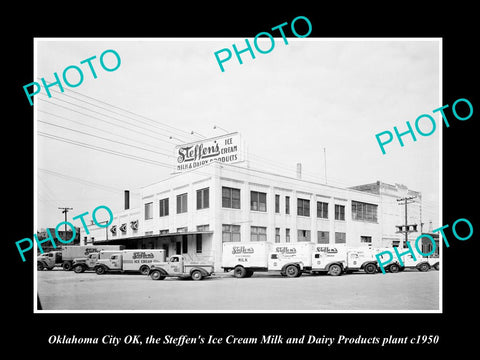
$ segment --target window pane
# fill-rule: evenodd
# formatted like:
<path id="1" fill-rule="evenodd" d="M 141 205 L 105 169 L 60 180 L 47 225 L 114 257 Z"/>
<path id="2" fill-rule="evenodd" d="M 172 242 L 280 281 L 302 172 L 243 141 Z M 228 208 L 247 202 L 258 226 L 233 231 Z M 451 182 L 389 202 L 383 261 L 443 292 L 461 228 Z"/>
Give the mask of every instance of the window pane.
<path id="1" fill-rule="evenodd" d="M 346 234 L 344 233 L 336 232 L 335 235 L 335 243 L 345 243 L 346 241 Z"/>
<path id="2" fill-rule="evenodd" d="M 231 189 L 226 187 L 222 187 L 222 197 L 230 198 L 231 194 Z"/>
<path id="3" fill-rule="evenodd" d="M 203 208 L 209 208 L 209 188 L 205 188 L 203 192 Z"/>
<path id="4" fill-rule="evenodd" d="M 152 212 L 153 207 L 153 203 L 146 203 L 145 206 L 145 219 L 152 219 L 153 211 Z"/>
<path id="5" fill-rule="evenodd" d="M 230 242 L 231 240 L 231 233 L 227 232 L 223 232 L 222 235 L 222 241 L 225 242 Z"/>
<path id="6" fill-rule="evenodd" d="M 232 202 L 232 203 L 231 207 L 235 209 L 240 209 L 240 200 L 233 199 Z"/>
<path id="7" fill-rule="evenodd" d="M 197 190 L 196 194 L 197 196 L 196 207 L 197 209 L 201 209 L 202 207 L 202 192 L 201 190 Z"/>
<path id="8" fill-rule="evenodd" d="M 231 202 L 230 198 L 226 197 L 222 197 L 222 207 L 229 208 L 233 206 L 231 206 Z"/>
<path id="9" fill-rule="evenodd" d="M 323 231 L 318 231 L 317 243 L 322 244 L 328 244 L 329 242 L 329 232 Z"/>

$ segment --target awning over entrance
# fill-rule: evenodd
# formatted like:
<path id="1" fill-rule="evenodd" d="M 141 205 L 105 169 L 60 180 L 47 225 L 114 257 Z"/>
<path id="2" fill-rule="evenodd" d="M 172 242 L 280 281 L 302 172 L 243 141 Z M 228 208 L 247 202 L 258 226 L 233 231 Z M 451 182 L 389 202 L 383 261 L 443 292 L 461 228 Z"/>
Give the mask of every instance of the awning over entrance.
<path id="1" fill-rule="evenodd" d="M 205 235 L 209 235 L 213 234 L 213 231 L 187 231 L 185 232 L 179 232 L 160 234 L 156 234 L 142 235 L 131 237 L 111 238 L 113 239 L 95 241 L 94 244 L 126 244 L 128 248 L 130 244 L 134 244 L 141 240 L 152 240 L 164 238 L 170 238 L 179 236 L 198 235 L 198 234 Z"/>

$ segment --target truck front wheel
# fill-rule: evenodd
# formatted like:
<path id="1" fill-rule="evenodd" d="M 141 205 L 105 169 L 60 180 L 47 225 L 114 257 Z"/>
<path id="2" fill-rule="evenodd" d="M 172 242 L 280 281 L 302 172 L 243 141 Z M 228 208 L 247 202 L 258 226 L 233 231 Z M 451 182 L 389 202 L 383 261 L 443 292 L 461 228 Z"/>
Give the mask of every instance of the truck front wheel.
<path id="1" fill-rule="evenodd" d="M 76 273 L 82 273 L 86 270 L 85 269 L 82 265 L 76 265 L 73 267 L 73 271 Z"/>
<path id="2" fill-rule="evenodd" d="M 64 262 L 62 266 L 64 271 L 68 271 L 72 270 L 72 263 L 69 261 L 65 261 L 67 262 Z"/>
<path id="3" fill-rule="evenodd" d="M 165 276 L 158 270 L 153 270 L 150 274 L 151 279 L 154 280 L 164 280 L 165 278 Z"/>
<path id="4" fill-rule="evenodd" d="M 140 273 L 143 275 L 148 275 L 150 270 L 150 269 L 147 265 L 143 265 L 140 269 Z"/>
<path id="5" fill-rule="evenodd" d="M 400 268 L 397 264 L 394 264 L 390 265 L 390 266 L 388 270 L 392 273 L 397 273 L 400 269 Z"/>
<path id="6" fill-rule="evenodd" d="M 418 268 L 419 271 L 424 272 L 428 271 L 430 267 L 428 263 L 423 263 L 419 265 Z"/>
<path id="7" fill-rule="evenodd" d="M 368 263 L 370 264 L 366 264 L 364 268 L 365 273 L 370 274 L 375 274 L 377 270 L 376 265 L 372 263 Z"/>
<path id="8" fill-rule="evenodd" d="M 44 268 L 45 268 L 43 263 L 41 262 L 37 262 L 37 270 L 40 271 L 44 270 Z"/>
<path id="9" fill-rule="evenodd" d="M 201 280 L 202 280 L 203 277 L 201 272 L 198 270 L 194 270 L 191 274 L 191 278 L 196 281 Z"/>
<path id="10" fill-rule="evenodd" d="M 106 268 L 103 266 L 99 266 L 95 268 L 95 272 L 99 275 L 102 275 L 106 273 Z"/>
<path id="11" fill-rule="evenodd" d="M 438 271 L 440 268 L 439 262 L 438 264 L 437 262 L 434 266 L 434 269 Z"/>
<path id="12" fill-rule="evenodd" d="M 298 277 L 300 273 L 300 271 L 298 267 L 294 265 L 290 265 L 286 267 L 285 272 L 286 276 L 291 278 L 296 277 Z"/>
<path id="13" fill-rule="evenodd" d="M 233 273 L 234 277 L 239 278 L 244 278 L 247 274 L 247 270 L 242 266 L 237 266 L 236 268 L 235 266 Z"/>
<path id="14" fill-rule="evenodd" d="M 342 273 L 342 269 L 340 265 L 336 264 L 332 264 L 329 268 L 329 269 L 328 273 L 333 276 L 338 276 Z"/>

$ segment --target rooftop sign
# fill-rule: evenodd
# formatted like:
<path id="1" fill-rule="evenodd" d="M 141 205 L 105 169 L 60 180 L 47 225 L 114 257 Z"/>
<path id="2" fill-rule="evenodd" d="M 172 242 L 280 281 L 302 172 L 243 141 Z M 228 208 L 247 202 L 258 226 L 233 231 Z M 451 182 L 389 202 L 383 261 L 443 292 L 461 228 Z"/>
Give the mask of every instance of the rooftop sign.
<path id="1" fill-rule="evenodd" d="M 242 161 L 241 150 L 241 140 L 239 132 L 237 132 L 186 144 L 179 145 L 175 147 L 175 171 L 180 172 L 197 168 L 214 161 L 225 163 L 233 163 Z"/>

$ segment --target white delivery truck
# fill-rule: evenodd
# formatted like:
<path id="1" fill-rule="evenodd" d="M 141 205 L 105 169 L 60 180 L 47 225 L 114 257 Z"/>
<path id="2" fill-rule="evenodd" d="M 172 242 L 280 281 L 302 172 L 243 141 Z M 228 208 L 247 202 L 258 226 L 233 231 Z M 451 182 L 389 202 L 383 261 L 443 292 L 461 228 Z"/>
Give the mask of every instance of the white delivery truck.
<path id="1" fill-rule="evenodd" d="M 251 277 L 254 272 L 279 272 L 281 275 L 289 277 L 297 277 L 301 275 L 303 271 L 311 267 L 311 249 L 312 243 L 273 243 L 261 242 L 227 242 L 223 243 L 222 261 L 222 268 L 226 271 L 233 270 L 233 275 L 238 278 Z"/>
<path id="2" fill-rule="evenodd" d="M 63 246 L 61 250 L 48 252 L 37 256 L 37 269 L 42 270 L 46 269 L 51 270 L 55 267 L 63 267 L 64 270 L 72 270 L 74 258 L 87 257 L 91 253 L 99 252 L 103 250 L 120 250 L 124 248 L 124 245 L 93 245 L 77 246 L 73 245 L 71 246 Z"/>
<path id="3" fill-rule="evenodd" d="M 345 246 L 340 244 L 333 246 L 327 244 L 323 245 L 319 245 L 317 244 L 314 249 L 312 256 L 313 256 L 312 263 L 311 272 L 314 274 L 323 273 L 327 273 L 334 276 L 337 276 L 343 273 L 347 265 L 347 250 Z"/>
<path id="4" fill-rule="evenodd" d="M 165 249 L 134 249 L 132 250 L 124 250 L 118 253 L 114 253 L 105 259 L 98 259 L 94 267 L 95 272 L 100 275 L 110 272 L 121 272 L 132 271 L 139 272 L 144 275 L 149 275 L 150 269 L 153 265 L 165 262 Z"/>
<path id="5" fill-rule="evenodd" d="M 345 244 L 325 245 L 316 245 L 313 256 L 312 265 L 312 273 L 317 273 L 326 272 L 331 275 L 336 276 L 340 275 L 344 272 L 349 273 L 357 271 L 363 271 L 369 274 L 373 274 L 377 272 L 378 265 L 375 256 L 376 252 L 368 247 L 348 248 Z"/>
<path id="6" fill-rule="evenodd" d="M 401 256 L 403 266 L 399 261 L 394 249 L 392 248 L 381 248 L 375 250 L 377 255 L 382 252 L 387 251 L 392 254 L 393 258 L 390 262 L 384 266 L 385 271 L 389 272 L 394 273 L 408 269 L 416 269 L 423 272 L 427 271 L 433 267 L 434 269 L 439 270 L 439 258 L 433 257 L 424 257 L 417 253 L 415 253 L 415 260 L 410 253 Z M 387 262 L 389 258 L 389 254 L 381 254 L 379 259 L 383 262 Z M 397 251 L 401 254 L 407 250 L 401 248 Z"/>

